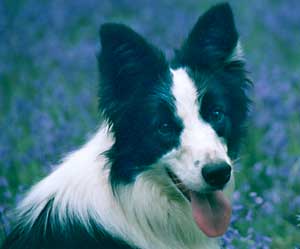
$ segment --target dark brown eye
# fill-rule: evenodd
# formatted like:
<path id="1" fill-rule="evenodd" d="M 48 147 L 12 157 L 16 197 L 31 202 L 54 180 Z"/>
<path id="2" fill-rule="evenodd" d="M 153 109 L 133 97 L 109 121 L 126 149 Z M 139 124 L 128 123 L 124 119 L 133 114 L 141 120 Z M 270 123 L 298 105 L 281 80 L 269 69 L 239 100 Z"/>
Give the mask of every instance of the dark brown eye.
<path id="1" fill-rule="evenodd" d="M 165 136 L 168 135 L 172 134 L 173 130 L 171 125 L 169 124 L 171 123 L 165 122 L 164 122 L 160 124 L 158 130 L 158 131 L 160 134 Z"/>
<path id="2" fill-rule="evenodd" d="M 219 124 L 223 122 L 225 117 L 225 113 L 220 109 L 217 108 L 212 110 L 209 116 L 209 121 L 215 124 Z"/>

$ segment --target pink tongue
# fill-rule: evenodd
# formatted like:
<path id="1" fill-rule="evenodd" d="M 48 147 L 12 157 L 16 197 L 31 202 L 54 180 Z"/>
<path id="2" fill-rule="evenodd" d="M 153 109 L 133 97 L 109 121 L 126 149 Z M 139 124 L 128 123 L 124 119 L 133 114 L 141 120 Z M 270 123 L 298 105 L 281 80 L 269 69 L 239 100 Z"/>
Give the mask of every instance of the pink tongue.
<path id="1" fill-rule="evenodd" d="M 222 191 L 217 191 L 207 194 L 201 194 L 191 191 L 191 199 L 192 211 L 195 221 L 198 226 L 207 236 L 211 237 L 215 237 L 223 235 L 226 231 L 228 227 L 230 222 L 231 212 L 231 206 L 229 200 L 226 199 Z"/>

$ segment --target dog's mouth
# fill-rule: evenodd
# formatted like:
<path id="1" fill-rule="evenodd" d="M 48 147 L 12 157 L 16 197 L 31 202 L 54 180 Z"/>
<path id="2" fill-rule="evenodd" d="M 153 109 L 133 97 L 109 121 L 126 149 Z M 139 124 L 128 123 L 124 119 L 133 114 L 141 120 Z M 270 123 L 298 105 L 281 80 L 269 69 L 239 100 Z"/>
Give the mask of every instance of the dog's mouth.
<path id="1" fill-rule="evenodd" d="M 168 174 L 172 181 L 179 191 L 184 195 L 186 199 L 190 202 L 193 216 L 196 223 L 203 233 L 210 237 L 215 237 L 223 235 L 226 231 L 230 223 L 231 213 L 231 205 L 229 200 L 225 196 L 222 190 L 216 190 L 203 193 L 194 191 L 188 189 L 176 175 L 169 171 L 168 170 Z"/>

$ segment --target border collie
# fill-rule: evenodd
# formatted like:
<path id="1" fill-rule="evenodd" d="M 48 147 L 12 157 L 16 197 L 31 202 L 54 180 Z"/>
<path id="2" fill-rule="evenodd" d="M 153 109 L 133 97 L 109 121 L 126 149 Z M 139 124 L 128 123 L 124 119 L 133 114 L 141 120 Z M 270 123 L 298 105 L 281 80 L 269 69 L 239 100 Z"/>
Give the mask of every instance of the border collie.
<path id="1" fill-rule="evenodd" d="M 163 53 L 126 25 L 109 23 L 102 25 L 100 31 L 101 51 L 98 57 L 100 75 L 99 98 L 99 107 L 104 120 L 95 135 L 83 146 L 66 157 L 56 170 L 32 188 L 18 207 L 15 227 L 4 243 L 1 249 L 183 249 L 211 249 L 219 247 L 217 237 L 224 234 L 230 222 L 231 212 L 230 201 L 234 186 L 233 165 L 243 135 L 249 102 L 247 91 L 249 83 L 244 67 L 244 63 L 232 12 L 229 4 L 218 4 L 210 9 L 201 16 L 181 46 L 176 52 L 171 62 L 167 61 Z"/>

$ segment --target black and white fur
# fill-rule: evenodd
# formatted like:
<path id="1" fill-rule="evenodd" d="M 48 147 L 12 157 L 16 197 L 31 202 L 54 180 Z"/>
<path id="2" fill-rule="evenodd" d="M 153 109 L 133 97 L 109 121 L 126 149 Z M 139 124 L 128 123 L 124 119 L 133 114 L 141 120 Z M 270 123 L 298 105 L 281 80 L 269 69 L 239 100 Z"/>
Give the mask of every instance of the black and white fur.
<path id="1" fill-rule="evenodd" d="M 18 207 L 15 228 L 3 244 L 2 249 L 134 249 L 193 249 L 218 248 L 218 241 L 203 234 L 196 225 L 191 213 L 190 202 L 171 179 L 169 172 L 177 176 L 186 187 L 194 191 L 208 191 L 209 187 L 200 172 L 204 165 L 222 160 L 232 167 L 244 130 L 248 101 L 245 91 L 248 85 L 241 51 L 231 10 L 228 4 L 218 4 L 201 16 L 170 64 L 166 59 L 163 53 L 125 25 L 117 24 L 104 24 L 100 31 L 102 50 L 99 56 L 100 83 L 99 92 L 99 104 L 104 120 L 96 133 L 84 146 L 68 155 L 54 172 L 34 186 Z M 230 179 L 223 190 L 229 197 L 233 190 L 234 181 L 232 173 Z"/>

